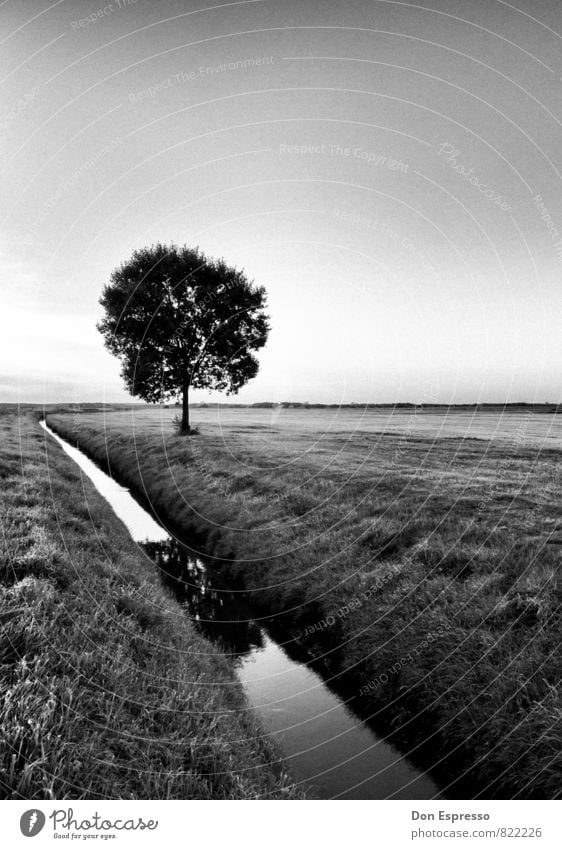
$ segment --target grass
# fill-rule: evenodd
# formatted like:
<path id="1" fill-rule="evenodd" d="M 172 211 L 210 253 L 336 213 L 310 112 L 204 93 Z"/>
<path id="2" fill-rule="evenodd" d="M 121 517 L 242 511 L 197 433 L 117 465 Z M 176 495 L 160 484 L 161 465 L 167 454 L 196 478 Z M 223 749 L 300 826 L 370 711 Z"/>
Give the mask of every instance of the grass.
<path id="1" fill-rule="evenodd" d="M 515 438 L 512 444 L 485 440 L 440 439 L 356 432 L 325 433 L 307 424 L 269 427 L 231 416 L 227 424 L 204 423 L 197 439 L 177 438 L 172 428 L 172 413 L 147 412 L 50 416 L 50 424 L 133 487 L 170 525 L 199 540 L 202 551 L 217 557 L 217 570 L 246 589 L 250 602 L 284 629 L 288 647 L 296 640 L 324 665 L 326 676 L 345 693 L 357 711 L 385 730 L 411 755 L 437 771 L 448 795 L 553 799 L 559 791 L 560 704 L 558 699 L 560 620 L 560 453 Z"/>
<path id="2" fill-rule="evenodd" d="M 0 565 L 0 796 L 6 799 L 78 799 L 82 798 L 175 799 L 222 799 L 299 798 L 279 761 L 279 754 L 263 736 L 247 707 L 230 662 L 198 633 L 159 581 L 155 568 L 87 479 L 81 479 L 78 468 L 42 430 L 30 412 L 19 416 L 6 407 L 0 415 L 0 510 L 2 531 Z"/>

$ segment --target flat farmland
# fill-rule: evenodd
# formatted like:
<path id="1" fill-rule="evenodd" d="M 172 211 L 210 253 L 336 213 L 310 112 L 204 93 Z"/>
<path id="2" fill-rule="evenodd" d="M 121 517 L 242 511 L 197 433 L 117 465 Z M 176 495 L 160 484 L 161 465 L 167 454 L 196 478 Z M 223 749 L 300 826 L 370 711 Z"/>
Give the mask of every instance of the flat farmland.
<path id="1" fill-rule="evenodd" d="M 208 428 L 208 432 L 235 432 L 241 428 L 252 428 L 268 438 L 280 433 L 290 438 L 300 433 L 315 434 L 318 440 L 336 433 L 396 434 L 427 439 L 438 439 L 442 438 L 498 440 L 505 445 L 530 445 L 562 450 L 562 414 L 518 410 L 504 412 L 421 410 L 401 411 L 395 408 L 372 410 L 337 408 L 307 410 L 288 408 L 257 408 L 195 407 L 192 412 L 193 425 Z M 102 414 L 109 428 L 113 425 L 128 431 L 136 428 L 146 433 L 161 430 L 169 431 L 178 412 L 172 408 L 150 408 L 134 407 L 127 411 L 109 411 Z M 96 422 L 100 414 L 94 413 Z M 86 413 L 80 413 L 83 420 Z"/>
<path id="2" fill-rule="evenodd" d="M 561 717 L 559 701 L 561 494 L 560 415 L 528 412 L 458 412 L 195 408 L 191 418 L 200 435 L 184 438 L 176 436 L 173 409 L 132 407 L 129 411 L 75 412 L 49 415 L 48 423 L 130 486 L 169 528 L 177 530 L 200 552 L 214 557 L 218 574 L 283 631 L 287 646 L 296 643 L 324 666 L 326 677 L 344 691 L 356 711 L 382 727 L 410 754 L 441 773 L 446 793 L 489 797 L 552 798 L 559 791 L 556 729 Z"/>

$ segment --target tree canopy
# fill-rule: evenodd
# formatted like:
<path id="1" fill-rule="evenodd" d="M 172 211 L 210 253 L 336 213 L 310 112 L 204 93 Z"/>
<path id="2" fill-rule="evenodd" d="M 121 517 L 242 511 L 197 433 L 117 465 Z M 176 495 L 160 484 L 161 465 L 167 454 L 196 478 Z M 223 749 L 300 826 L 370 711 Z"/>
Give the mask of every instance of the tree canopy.
<path id="1" fill-rule="evenodd" d="M 175 397 L 183 397 L 182 431 L 189 432 L 188 392 L 190 388 L 216 390 L 234 393 L 258 373 L 259 363 L 254 353 L 265 345 L 269 330 L 269 320 L 265 312 L 265 289 L 248 280 L 245 273 L 227 265 L 224 260 L 209 259 L 198 249 L 159 244 L 135 251 L 130 259 L 114 270 L 99 300 L 106 313 L 97 326 L 104 337 L 106 347 L 121 360 L 122 376 L 129 391 L 149 403 L 160 403 Z"/>

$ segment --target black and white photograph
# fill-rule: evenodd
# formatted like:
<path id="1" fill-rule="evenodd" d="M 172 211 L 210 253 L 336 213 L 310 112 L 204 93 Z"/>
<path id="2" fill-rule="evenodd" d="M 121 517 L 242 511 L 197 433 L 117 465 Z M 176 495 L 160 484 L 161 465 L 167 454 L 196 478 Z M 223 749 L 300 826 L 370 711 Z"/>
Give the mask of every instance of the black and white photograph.
<path id="1" fill-rule="evenodd" d="M 7 848 L 56 841 L 120 841 L 119 846 L 227 845 L 320 846 L 558 846 L 562 777 L 561 637 L 562 475 L 562 0 L 231 0 L 0 0 L 0 546 L 0 827 Z"/>

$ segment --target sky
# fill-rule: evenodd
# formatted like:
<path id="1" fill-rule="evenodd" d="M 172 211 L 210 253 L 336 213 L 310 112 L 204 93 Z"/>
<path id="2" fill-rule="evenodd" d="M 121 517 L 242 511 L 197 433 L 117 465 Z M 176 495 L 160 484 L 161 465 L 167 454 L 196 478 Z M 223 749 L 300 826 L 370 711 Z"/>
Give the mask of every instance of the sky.
<path id="1" fill-rule="evenodd" d="M 0 401 L 127 401 L 118 361 L 106 351 L 95 325 L 101 314 L 98 298 L 113 269 L 138 248 L 158 241 L 195 246 L 238 267 L 267 290 L 272 329 L 256 377 L 233 398 L 199 390 L 191 400 L 428 403 L 562 401 L 562 216 L 560 122 L 562 5 L 556 0 L 422 0 L 418 4 L 385 0 L 247 0 L 209 5 L 203 0 L 113 0 L 5 0 L 0 3 L 0 124 L 2 203 L 0 207 Z"/>

